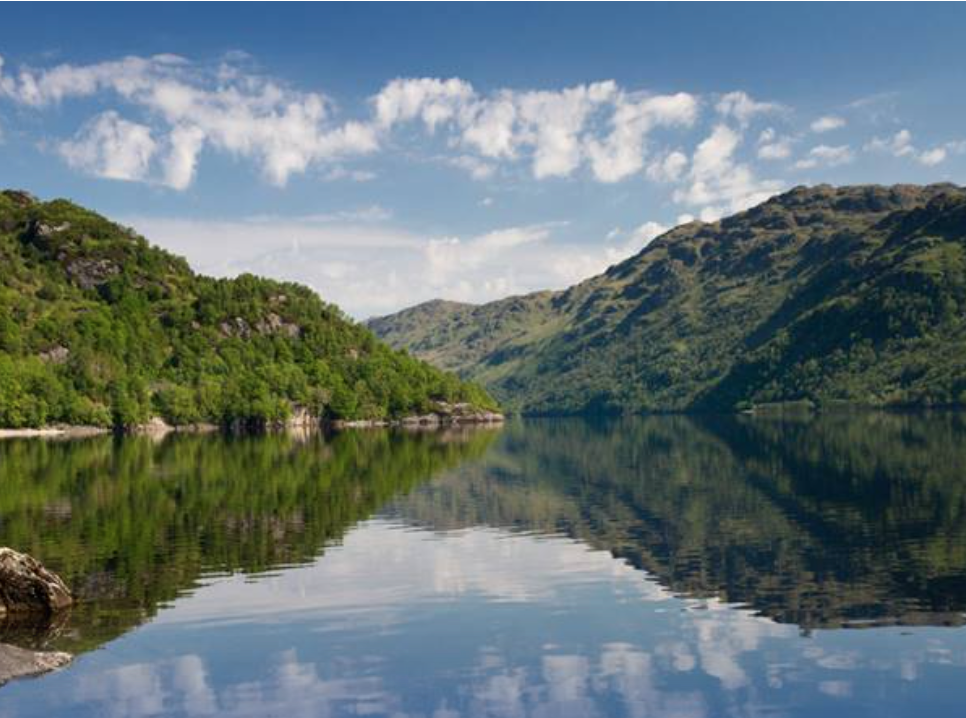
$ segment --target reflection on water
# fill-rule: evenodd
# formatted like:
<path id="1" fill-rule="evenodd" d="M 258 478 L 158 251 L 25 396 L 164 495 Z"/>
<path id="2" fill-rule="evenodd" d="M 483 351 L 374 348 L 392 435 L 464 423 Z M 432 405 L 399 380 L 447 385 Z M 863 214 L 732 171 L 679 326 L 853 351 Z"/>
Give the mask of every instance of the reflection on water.
<path id="1" fill-rule="evenodd" d="M 748 605 L 777 620 L 805 628 L 894 623 L 961 624 L 966 606 L 966 416 L 951 414 L 920 415 L 864 414 L 792 419 L 715 417 L 709 418 L 664 417 L 599 423 L 548 420 L 511 429 L 483 462 L 465 467 L 458 480 L 436 483 L 397 504 L 408 521 L 433 528 L 496 525 L 538 532 L 560 532 L 607 551 L 650 573 L 678 594 L 719 597 L 729 602 Z"/>
<path id="2" fill-rule="evenodd" d="M 426 433 L 362 432 L 300 439 L 172 436 L 157 444 L 144 439 L 0 442 L 0 542 L 35 553 L 77 587 L 86 599 L 61 625 L 33 631 L 0 627 L 0 640 L 81 653 L 69 670 L 0 689 L 0 716 L 307 715 L 484 716 L 957 715 L 966 691 L 966 498 L 966 423 L 958 414 L 906 415 L 863 414 L 794 419 L 665 417 L 614 421 L 546 420 L 512 423 L 502 430 Z"/>

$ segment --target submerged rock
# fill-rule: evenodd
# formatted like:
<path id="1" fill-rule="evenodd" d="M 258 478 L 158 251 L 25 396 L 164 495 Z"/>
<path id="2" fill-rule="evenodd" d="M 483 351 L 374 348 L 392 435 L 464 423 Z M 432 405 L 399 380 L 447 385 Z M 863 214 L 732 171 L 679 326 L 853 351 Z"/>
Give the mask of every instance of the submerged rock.
<path id="1" fill-rule="evenodd" d="M 0 643 L 0 687 L 11 680 L 22 677 L 34 676 L 66 666 L 73 659 L 69 653 L 57 652 L 35 651 L 6 644 Z"/>
<path id="2" fill-rule="evenodd" d="M 30 556 L 6 547 L 0 547 L 0 615 L 24 613 L 43 613 L 50 614 L 70 606 L 73 602 L 72 594 L 61 578 L 41 565 L 38 561 Z"/>

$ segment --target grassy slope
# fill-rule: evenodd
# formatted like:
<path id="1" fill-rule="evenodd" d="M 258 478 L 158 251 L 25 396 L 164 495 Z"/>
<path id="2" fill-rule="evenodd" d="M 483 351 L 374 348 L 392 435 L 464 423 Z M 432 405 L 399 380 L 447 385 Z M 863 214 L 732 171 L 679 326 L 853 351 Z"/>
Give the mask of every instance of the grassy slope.
<path id="1" fill-rule="evenodd" d="M 737 408 L 751 402 L 796 401 L 907 404 L 963 402 L 966 398 L 966 192 L 951 185 L 799 188 L 721 222 L 685 224 L 658 238 L 638 255 L 564 292 L 532 294 L 479 306 L 429 303 L 371 322 L 373 330 L 390 343 L 481 382 L 510 407 L 531 412 L 633 411 Z"/>

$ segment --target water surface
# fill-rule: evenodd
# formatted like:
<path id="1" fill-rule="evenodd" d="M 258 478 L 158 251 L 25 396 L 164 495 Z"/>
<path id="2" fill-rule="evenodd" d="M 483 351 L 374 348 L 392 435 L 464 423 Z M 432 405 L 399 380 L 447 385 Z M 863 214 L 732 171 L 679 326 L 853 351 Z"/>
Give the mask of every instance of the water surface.
<path id="1" fill-rule="evenodd" d="M 0 718 L 27 716 L 679 716 L 769 715 L 840 716 L 959 715 L 966 690 L 966 419 L 954 413 L 832 415 L 816 417 L 661 417 L 612 421 L 532 420 L 489 429 L 434 433 L 379 432 L 233 438 L 217 436 L 0 442 L 0 543 L 31 552 L 63 575 L 84 600 L 55 626 L 25 628 L 0 624 L 0 641 L 78 654 L 68 670 L 0 687 Z"/>

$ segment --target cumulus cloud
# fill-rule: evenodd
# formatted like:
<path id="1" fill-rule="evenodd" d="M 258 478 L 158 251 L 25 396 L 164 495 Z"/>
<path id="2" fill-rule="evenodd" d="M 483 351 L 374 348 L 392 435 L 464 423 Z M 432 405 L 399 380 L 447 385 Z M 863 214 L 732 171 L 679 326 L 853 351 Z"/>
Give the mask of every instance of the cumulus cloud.
<path id="1" fill-rule="evenodd" d="M 199 127 L 191 126 L 181 126 L 173 129 L 169 137 L 170 149 L 163 163 L 163 176 L 165 184 L 175 189 L 182 190 L 190 186 L 195 174 L 197 163 L 197 158 L 204 142 L 205 134 Z"/>
<path id="2" fill-rule="evenodd" d="M 523 91 L 501 89 L 489 94 L 480 94 L 467 82 L 457 79 L 414 78 L 393 80 L 372 99 L 380 127 L 387 129 L 404 122 L 420 121 L 431 135 L 442 125 L 451 129 L 451 140 L 478 160 L 470 169 L 473 176 L 486 178 L 490 174 L 474 171 L 486 160 L 516 160 L 525 154 L 535 179 L 569 176 L 585 163 L 599 182 L 617 182 L 640 171 L 644 166 L 647 135 L 657 127 L 689 127 L 697 118 L 698 99 L 686 93 L 653 96 L 627 92 L 610 80 L 555 90 Z"/>
<path id="3" fill-rule="evenodd" d="M 331 120 L 329 99 L 318 93 L 296 91 L 265 78 L 223 65 L 213 71 L 168 54 L 83 65 L 64 64 L 42 70 L 24 68 L 15 74 L 5 74 L 0 63 L 0 96 L 36 110 L 72 99 L 110 93 L 143 115 L 141 123 L 121 118 L 116 110 L 103 114 L 81 129 L 81 137 L 61 146 L 61 153 L 72 165 L 97 175 L 128 179 L 153 179 L 177 189 L 184 189 L 193 182 L 199 154 L 205 146 L 255 161 L 271 184 L 284 185 L 293 174 L 304 172 L 311 165 L 375 151 L 379 146 L 375 127 L 359 122 L 336 123 Z M 155 177 L 148 165 L 164 149 Z M 139 162 L 147 154 L 147 165 Z M 139 150 L 132 158 L 133 146 Z"/>
<path id="4" fill-rule="evenodd" d="M 616 182 L 637 172 L 642 168 L 645 154 L 645 137 L 656 126 L 691 126 L 697 117 L 698 106 L 695 97 L 684 93 L 668 96 L 649 97 L 636 102 L 621 98 L 617 101 L 611 121 L 612 130 L 609 136 L 602 141 L 591 139 L 586 146 L 594 175 L 599 180 L 605 182 Z M 668 177 L 683 170 L 683 161 L 687 161 L 681 153 L 673 152 L 666 156 L 662 165 L 662 171 Z"/>
<path id="5" fill-rule="evenodd" d="M 663 182 L 676 182 L 683 176 L 687 168 L 688 162 L 688 157 L 683 152 L 675 150 L 669 153 L 649 164 L 647 170 L 647 176 L 654 181 Z"/>
<path id="6" fill-rule="evenodd" d="M 735 156 L 742 139 L 741 134 L 726 124 L 717 124 L 710 135 L 697 146 L 692 158 L 686 186 L 674 191 L 674 201 L 700 207 L 699 216 L 704 221 L 713 221 L 728 213 L 744 210 L 767 199 L 782 189 L 783 184 L 775 180 L 759 180 L 748 165 L 738 161 Z"/>
<path id="7" fill-rule="evenodd" d="M 796 162 L 795 167 L 799 169 L 808 169 L 822 166 L 827 167 L 833 167 L 851 163 L 854 159 L 854 154 L 848 145 L 830 146 L 825 144 L 816 146 L 811 149 L 806 157 Z"/>
<path id="8" fill-rule="evenodd" d="M 145 179 L 148 173 L 149 164 L 157 148 L 149 127 L 122 119 L 112 110 L 96 116 L 83 127 L 72 140 L 61 142 L 56 149 L 70 166 L 99 177 L 128 181 Z"/>
<path id="9" fill-rule="evenodd" d="M 792 149 L 792 142 L 791 138 L 785 137 L 780 137 L 774 129 L 770 127 L 762 131 L 758 140 L 758 147 L 756 153 L 758 158 L 764 160 L 781 160 L 786 159 L 791 155 Z"/>
<path id="10" fill-rule="evenodd" d="M 194 182 L 200 154 L 208 149 L 255 161 L 268 181 L 279 186 L 317 164 L 335 165 L 343 159 L 375 152 L 394 128 L 416 122 L 430 135 L 445 134 L 443 138 L 464 159 L 455 160 L 478 179 L 490 176 L 495 160 L 527 161 L 534 179 L 568 177 L 585 165 L 599 182 L 618 182 L 643 170 L 649 153 L 648 136 L 657 128 L 689 128 L 698 117 L 698 98 L 684 92 L 657 96 L 625 89 L 610 80 L 550 90 L 497 90 L 483 94 L 461 78 L 397 78 L 370 98 L 370 112 L 361 120 L 336 120 L 334 103 L 321 93 L 300 91 L 247 70 L 244 60 L 230 58 L 213 68 L 171 55 L 156 55 L 81 65 L 63 64 L 44 69 L 22 68 L 10 73 L 0 60 L 0 97 L 39 111 L 75 98 L 113 95 L 119 102 L 116 120 L 147 127 L 155 145 L 148 168 L 139 168 L 138 179 L 150 179 L 182 191 Z M 758 103 L 743 93 L 731 93 L 720 100 L 722 111 L 742 121 L 774 107 L 770 103 Z M 676 157 L 665 168 L 673 175 Z M 121 111 L 138 117 L 120 117 Z"/>
<path id="11" fill-rule="evenodd" d="M 893 135 L 885 137 L 875 137 L 864 146 L 865 151 L 888 154 L 897 158 L 910 158 L 927 167 L 931 167 L 941 164 L 952 154 L 966 154 L 966 141 L 950 141 L 921 151 L 913 142 L 913 137 L 910 131 L 906 129 L 902 129 Z"/>
<path id="12" fill-rule="evenodd" d="M 879 137 L 875 137 L 866 144 L 864 148 L 867 151 L 886 153 L 890 154 L 896 157 L 902 157 L 912 155 L 916 152 L 912 144 L 912 135 L 908 129 L 902 129 L 893 135 L 885 138 Z"/>
<path id="13" fill-rule="evenodd" d="M 445 80 L 433 78 L 420 78 L 416 79 L 396 79 L 387 84 L 372 100 L 379 125 L 386 129 L 399 122 L 421 119 L 431 131 L 441 122 L 452 119 L 466 101 L 473 97 L 474 91 L 469 84 L 457 78 L 453 78 Z"/>
<path id="14" fill-rule="evenodd" d="M 718 113 L 726 118 L 730 117 L 736 119 L 740 125 L 745 126 L 750 123 L 753 118 L 760 115 L 782 112 L 786 109 L 783 105 L 777 103 L 756 101 L 748 94 L 742 91 L 735 91 L 722 95 L 715 108 Z"/>
<path id="15" fill-rule="evenodd" d="M 920 163 L 927 166 L 934 166 L 943 162 L 947 157 L 947 150 L 943 147 L 936 147 L 921 153 L 917 158 Z"/>
<path id="16" fill-rule="evenodd" d="M 592 110 L 601 103 L 609 99 L 616 90 L 613 83 L 606 82 L 579 86 L 558 91 L 521 92 L 516 99 L 519 119 L 518 142 L 533 146 L 532 172 L 535 179 L 568 176 L 578 167 L 582 158 L 580 134 Z"/>
<path id="17" fill-rule="evenodd" d="M 477 157 L 470 155 L 457 155 L 459 156 L 445 158 L 445 161 L 450 165 L 466 172 L 475 180 L 485 180 L 491 178 L 495 172 L 495 166 Z"/>
<path id="18" fill-rule="evenodd" d="M 683 196 L 694 205 L 702 194 L 710 196 L 718 209 L 725 212 L 769 191 L 774 183 L 758 184 L 748 165 L 728 159 L 735 176 L 697 166 L 684 150 L 662 146 L 656 141 L 669 131 L 690 129 L 699 121 L 701 102 L 690 93 L 650 94 L 618 85 L 610 80 L 539 90 L 498 88 L 483 92 L 462 78 L 403 77 L 392 80 L 369 98 L 368 109 L 357 119 L 341 118 L 334 102 L 320 92 L 298 90 L 254 71 L 247 57 L 230 56 L 213 67 L 168 54 L 85 64 L 63 64 L 46 68 L 20 67 L 13 71 L 0 60 L 0 98 L 40 111 L 76 98 L 116 99 L 116 106 L 85 124 L 72 139 L 60 144 L 61 153 L 73 167 L 100 176 L 150 181 L 183 191 L 196 180 L 201 155 L 216 152 L 254 162 L 268 182 L 278 186 L 314 168 L 322 179 L 366 180 L 373 173 L 346 169 L 345 162 L 392 145 L 392 134 L 412 125 L 447 148 L 444 161 L 480 181 L 493 177 L 503 163 L 521 163 L 535 179 L 567 178 L 584 169 L 596 182 L 616 183 L 639 174 L 660 183 L 692 182 Z M 742 90 L 719 95 L 714 105 L 721 127 L 742 134 L 757 117 L 788 112 L 782 104 L 758 100 Z M 789 158 L 792 140 L 774 135 L 771 141 L 759 142 L 755 155 L 763 161 Z M 938 162 L 942 153 L 937 150 L 924 157 L 923 162 Z M 840 119 L 831 116 L 815 121 L 827 127 Z M 693 153 L 695 158 L 709 153 L 709 144 Z M 724 140 L 722 129 L 711 144 Z"/>
<path id="19" fill-rule="evenodd" d="M 822 133 L 831 131 L 842 128 L 846 125 L 846 121 L 842 118 L 838 116 L 829 115 L 820 117 L 811 123 L 810 128 L 814 133 Z"/>

